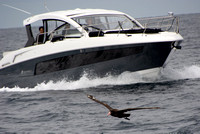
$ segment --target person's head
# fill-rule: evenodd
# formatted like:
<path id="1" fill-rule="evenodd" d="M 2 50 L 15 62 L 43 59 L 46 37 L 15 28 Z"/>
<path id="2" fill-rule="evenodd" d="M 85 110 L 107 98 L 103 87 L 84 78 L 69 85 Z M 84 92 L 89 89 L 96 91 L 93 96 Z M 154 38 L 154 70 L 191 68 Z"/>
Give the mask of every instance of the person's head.
<path id="1" fill-rule="evenodd" d="M 68 23 L 65 24 L 65 29 L 70 29 L 70 24 Z"/>
<path id="2" fill-rule="evenodd" d="M 86 23 L 89 25 L 92 25 L 93 23 L 93 18 L 89 17 L 86 19 Z"/>
<path id="3" fill-rule="evenodd" d="M 40 28 L 39 26 L 39 31 L 40 33 L 44 33 L 44 27 L 42 25 Z"/>

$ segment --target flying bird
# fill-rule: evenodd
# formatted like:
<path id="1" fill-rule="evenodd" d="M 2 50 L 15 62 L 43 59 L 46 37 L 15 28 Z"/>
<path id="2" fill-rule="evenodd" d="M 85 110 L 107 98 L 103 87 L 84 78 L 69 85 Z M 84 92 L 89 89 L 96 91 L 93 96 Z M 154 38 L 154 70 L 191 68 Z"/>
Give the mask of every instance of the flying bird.
<path id="1" fill-rule="evenodd" d="M 98 100 L 94 97 L 91 95 L 87 95 L 87 97 L 96 102 L 101 104 L 106 107 L 109 111 L 107 115 L 109 116 L 110 115 L 115 117 L 122 118 L 129 120 L 131 119 L 127 118 L 131 115 L 130 113 L 126 113 L 126 112 L 134 110 L 138 110 L 149 109 L 158 109 L 161 107 L 145 107 L 131 108 L 124 109 L 120 110 L 118 109 L 114 109 L 107 104 L 102 102 Z"/>

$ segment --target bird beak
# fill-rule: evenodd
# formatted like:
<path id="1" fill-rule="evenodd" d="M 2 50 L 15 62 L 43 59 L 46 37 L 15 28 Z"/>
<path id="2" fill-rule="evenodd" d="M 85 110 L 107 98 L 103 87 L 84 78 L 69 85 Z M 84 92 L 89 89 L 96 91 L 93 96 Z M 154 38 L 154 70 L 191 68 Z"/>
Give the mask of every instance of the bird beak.
<path id="1" fill-rule="evenodd" d="M 111 115 L 111 112 L 108 112 L 107 116 Z"/>

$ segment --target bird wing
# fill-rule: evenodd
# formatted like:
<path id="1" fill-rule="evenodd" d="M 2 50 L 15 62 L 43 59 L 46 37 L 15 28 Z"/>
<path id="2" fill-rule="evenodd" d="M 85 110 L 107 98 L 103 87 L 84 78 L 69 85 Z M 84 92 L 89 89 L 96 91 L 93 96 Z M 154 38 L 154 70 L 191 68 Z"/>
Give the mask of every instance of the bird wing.
<path id="1" fill-rule="evenodd" d="M 94 97 L 91 95 L 87 95 L 87 97 L 94 101 L 103 105 L 108 109 L 111 110 L 114 109 L 108 105 L 107 104 L 102 102 L 98 100 Z"/>
<path id="2" fill-rule="evenodd" d="M 130 108 L 119 110 L 121 112 L 125 112 L 134 110 L 138 110 L 149 109 L 159 109 L 161 107 L 145 107 L 141 108 L 143 107 L 139 107 L 137 108 Z"/>

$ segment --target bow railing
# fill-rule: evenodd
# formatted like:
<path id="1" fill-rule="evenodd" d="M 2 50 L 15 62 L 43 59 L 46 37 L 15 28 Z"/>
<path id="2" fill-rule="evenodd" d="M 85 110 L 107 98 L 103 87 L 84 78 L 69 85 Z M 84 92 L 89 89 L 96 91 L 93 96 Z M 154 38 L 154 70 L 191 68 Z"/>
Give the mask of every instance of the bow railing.
<path id="1" fill-rule="evenodd" d="M 172 15 L 168 15 L 170 16 L 155 17 L 147 18 L 143 18 L 135 19 L 143 25 L 146 30 L 146 28 L 150 28 L 161 29 L 163 31 L 172 31 L 178 33 L 179 33 L 179 17 L 174 16 Z"/>

